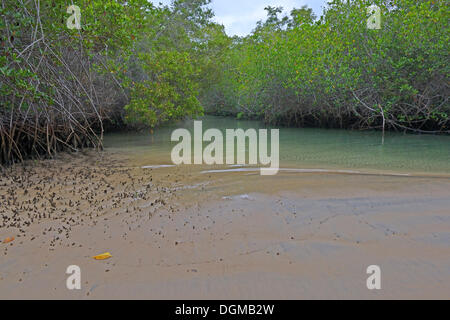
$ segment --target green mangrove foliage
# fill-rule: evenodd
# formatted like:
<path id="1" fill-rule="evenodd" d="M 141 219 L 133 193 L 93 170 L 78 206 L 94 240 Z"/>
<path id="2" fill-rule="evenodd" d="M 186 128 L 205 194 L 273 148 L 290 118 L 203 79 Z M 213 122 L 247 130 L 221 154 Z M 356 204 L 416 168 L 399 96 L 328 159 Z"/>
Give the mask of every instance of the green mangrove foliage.
<path id="1" fill-rule="evenodd" d="M 211 0 L 173 0 L 170 6 L 155 6 L 148 0 L 0 0 L 0 164 L 8 164 L 30 158 L 51 156 L 62 149 L 75 151 L 85 147 L 101 148 L 104 130 L 127 126 L 132 128 L 155 127 L 166 122 L 200 115 L 204 112 L 260 119 L 280 125 L 409 130 L 420 132 L 449 132 L 449 3 L 444 0 L 334 0 L 329 3 L 323 15 L 317 18 L 308 7 L 292 10 L 289 16 L 280 17 L 283 9 L 267 7 L 268 18 L 258 23 L 252 33 L 244 38 L 226 36 L 223 26 L 213 22 L 213 13 L 208 6 Z M 381 29 L 371 29 L 366 25 L 370 15 L 366 8 L 375 3 L 381 10 Z M 80 10 L 80 22 L 73 7 L 74 3 Z"/>
<path id="2" fill-rule="evenodd" d="M 137 126 L 155 126 L 168 121 L 201 114 L 203 110 L 198 99 L 200 79 L 204 78 L 201 69 L 208 49 L 205 44 L 211 28 L 215 28 L 224 34 L 223 29 L 210 21 L 212 13 L 206 6 L 209 0 L 175 0 L 171 6 L 156 7 L 146 0 L 18 0 L 1 0 L 0 13 L 1 38 L 0 43 L 0 163 L 6 164 L 32 157 L 50 156 L 61 150 L 77 150 L 84 147 L 102 147 L 102 137 L 105 129 L 126 125 Z M 73 17 L 76 11 L 67 9 L 74 4 L 80 9 L 80 21 Z"/>
<path id="3" fill-rule="evenodd" d="M 175 119 L 179 119 L 186 116 L 192 117 L 202 113 L 202 109 L 197 98 L 198 94 L 198 86 L 192 79 L 196 73 L 187 53 L 181 53 L 174 51 L 170 52 L 162 51 L 153 55 L 147 54 L 140 55 L 140 59 L 143 63 L 143 70 L 149 78 L 132 85 L 131 102 L 125 106 L 126 115 L 125 118 L 128 123 L 137 124 L 145 124 L 153 127 L 160 123 Z"/>
<path id="4" fill-rule="evenodd" d="M 259 23 L 251 35 L 243 39 L 235 38 L 224 59 L 222 78 L 215 84 L 216 102 L 208 105 L 209 112 L 264 119 L 268 122 L 284 125 L 350 128 L 385 128 L 423 132 L 449 132 L 449 48 L 449 1 L 429 0 L 413 0 L 347 1 L 335 0 L 330 2 L 323 16 L 317 19 L 307 6 L 293 11 L 289 17 L 280 18 L 281 8 L 267 8 L 268 19 Z M 381 10 L 381 29 L 368 29 L 367 24 L 370 14 L 366 8 L 375 3 Z"/>

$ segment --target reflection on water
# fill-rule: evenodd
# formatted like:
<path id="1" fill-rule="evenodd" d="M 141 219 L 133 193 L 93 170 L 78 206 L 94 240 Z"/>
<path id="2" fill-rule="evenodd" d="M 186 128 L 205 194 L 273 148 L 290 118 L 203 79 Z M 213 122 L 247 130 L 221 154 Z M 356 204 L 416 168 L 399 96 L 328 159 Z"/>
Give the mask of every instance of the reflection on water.
<path id="1" fill-rule="evenodd" d="M 294 168 L 375 169 L 395 171 L 421 172 L 450 174 L 450 136 L 443 136 L 387 133 L 384 145 L 381 144 L 381 133 L 370 131 L 357 131 L 299 128 L 280 128 L 280 166 Z M 125 152 L 141 164 L 150 166 L 152 165 L 171 164 L 170 153 L 175 144 L 170 141 L 171 132 L 180 127 L 186 128 L 193 132 L 193 121 L 187 121 L 157 129 L 153 135 L 149 132 L 135 133 L 118 133 L 106 135 L 105 140 L 105 147 L 114 151 Z M 203 132 L 210 128 L 221 129 L 225 137 L 225 129 L 231 129 L 240 128 L 244 129 L 253 128 L 257 129 L 270 128 L 258 121 L 246 121 L 229 118 L 208 116 L 203 119 Z"/>

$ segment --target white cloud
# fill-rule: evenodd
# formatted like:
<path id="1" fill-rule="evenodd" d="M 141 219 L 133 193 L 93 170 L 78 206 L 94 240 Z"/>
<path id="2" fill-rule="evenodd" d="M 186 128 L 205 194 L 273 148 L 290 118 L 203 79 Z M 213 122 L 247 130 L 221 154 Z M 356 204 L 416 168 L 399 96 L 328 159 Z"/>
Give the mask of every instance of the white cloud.
<path id="1" fill-rule="evenodd" d="M 235 35 L 244 36 L 250 33 L 256 25 L 257 21 L 264 19 L 266 16 L 266 11 L 263 9 L 268 6 L 277 7 L 284 7 L 285 13 L 289 13 L 294 8 L 299 8 L 304 5 L 307 5 L 312 8 L 317 15 L 322 14 L 322 8 L 327 1 L 325 0 L 213 0 L 211 6 L 216 16 L 215 21 L 224 25 L 227 33 L 230 35 Z M 151 0 L 156 4 L 160 2 L 167 4 L 171 2 L 170 0 Z"/>

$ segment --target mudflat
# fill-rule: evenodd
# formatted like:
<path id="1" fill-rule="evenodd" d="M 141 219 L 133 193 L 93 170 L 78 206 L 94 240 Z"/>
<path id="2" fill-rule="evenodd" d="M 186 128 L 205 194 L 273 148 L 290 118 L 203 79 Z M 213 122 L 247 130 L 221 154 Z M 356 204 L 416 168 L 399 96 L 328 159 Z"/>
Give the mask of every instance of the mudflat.
<path id="1" fill-rule="evenodd" d="M 277 176 L 263 176 L 253 170 L 231 170 L 225 167 L 179 166 L 144 166 L 121 154 L 106 151 L 100 154 L 92 152 L 82 155 L 61 155 L 57 159 L 17 165 L 2 172 L 0 183 L 0 240 L 15 238 L 0 245 L 0 299 L 228 299 L 367 299 L 450 298 L 450 176 L 402 175 L 379 172 L 349 172 L 334 170 L 281 170 Z M 371 265 L 380 265 L 382 290 L 369 291 L 366 286 L 366 268 Z M 68 290 L 66 268 L 75 264 L 81 268 L 82 290 Z M 113 257 L 102 261 L 94 260 L 93 256 L 109 251 Z"/>

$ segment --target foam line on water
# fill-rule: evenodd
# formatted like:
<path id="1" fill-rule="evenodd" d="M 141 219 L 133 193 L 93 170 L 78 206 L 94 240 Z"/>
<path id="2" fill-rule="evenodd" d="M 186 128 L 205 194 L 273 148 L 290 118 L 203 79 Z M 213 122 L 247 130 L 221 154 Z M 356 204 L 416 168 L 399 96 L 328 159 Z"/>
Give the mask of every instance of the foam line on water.
<path id="1" fill-rule="evenodd" d="M 280 168 L 279 171 L 282 172 L 305 173 L 328 173 L 345 174 L 368 175 L 376 175 L 401 176 L 410 176 L 410 174 L 390 173 L 374 173 L 357 171 L 349 170 L 340 170 L 318 169 L 312 169 L 290 168 Z M 211 170 L 202 171 L 201 174 L 216 173 L 240 172 L 258 172 L 262 169 L 258 168 L 235 168 L 233 169 Z"/>
<path id="2" fill-rule="evenodd" d="M 145 169 L 153 169 L 164 168 L 168 168 L 175 167 L 175 165 L 151 165 L 149 166 L 143 166 L 140 168 Z"/>

